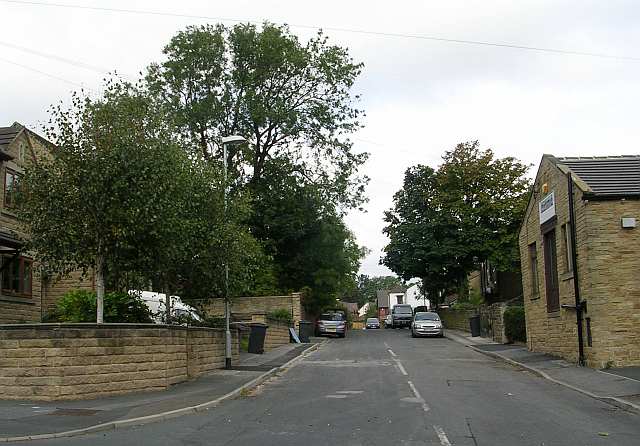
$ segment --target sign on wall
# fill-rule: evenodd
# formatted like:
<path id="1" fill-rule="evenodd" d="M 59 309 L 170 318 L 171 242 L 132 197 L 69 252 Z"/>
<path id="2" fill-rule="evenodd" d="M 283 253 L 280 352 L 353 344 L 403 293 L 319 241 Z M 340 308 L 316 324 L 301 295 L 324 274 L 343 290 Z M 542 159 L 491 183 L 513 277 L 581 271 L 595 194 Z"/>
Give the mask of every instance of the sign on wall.
<path id="1" fill-rule="evenodd" d="M 541 225 L 556 215 L 555 196 L 553 191 L 540 201 L 539 206 L 539 219 Z"/>

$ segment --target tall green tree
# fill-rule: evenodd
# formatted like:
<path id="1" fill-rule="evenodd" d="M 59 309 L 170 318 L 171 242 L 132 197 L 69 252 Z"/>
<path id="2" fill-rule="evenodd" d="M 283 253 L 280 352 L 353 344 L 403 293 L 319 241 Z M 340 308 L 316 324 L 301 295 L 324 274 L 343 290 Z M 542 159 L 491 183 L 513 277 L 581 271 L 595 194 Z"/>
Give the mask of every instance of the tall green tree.
<path id="1" fill-rule="evenodd" d="M 437 171 L 427 166 L 417 166 L 407 169 L 402 189 L 394 195 L 394 207 L 385 213 L 386 226 L 384 230 L 389 239 L 382 262 L 405 280 L 421 278 L 422 289 L 433 302 L 461 286 L 478 261 L 490 260 L 502 270 L 518 269 L 517 230 L 525 209 L 530 180 L 525 177 L 528 166 L 511 157 L 496 159 L 492 151 L 480 149 L 478 141 L 460 144 L 453 150 L 445 153 L 443 163 Z"/>
<path id="2" fill-rule="evenodd" d="M 355 106 L 358 97 L 350 92 L 363 64 L 354 62 L 345 48 L 334 45 L 321 33 L 303 43 L 284 26 L 266 23 L 261 26 L 241 24 L 228 28 L 221 25 L 190 27 L 174 36 L 164 50 L 166 61 L 149 66 L 146 78 L 149 89 L 172 117 L 184 138 L 192 142 L 195 156 L 215 165 L 222 160 L 221 137 L 238 133 L 248 139 L 248 144 L 230 148 L 228 164 L 234 190 L 248 193 L 252 199 L 252 212 L 248 219 L 252 232 L 264 246 L 267 256 L 273 259 L 273 269 L 260 268 L 268 273 L 260 279 L 264 283 L 276 283 L 280 291 L 307 289 L 306 307 L 315 311 L 335 299 L 354 279 L 361 253 L 343 222 L 342 210 L 362 204 L 367 178 L 357 174 L 368 155 L 354 152 L 348 136 L 359 128 L 362 111 Z"/>
<path id="3" fill-rule="evenodd" d="M 37 160 L 26 170 L 19 214 L 28 233 L 27 246 L 35 252 L 37 258 L 52 270 L 63 273 L 78 269 L 96 271 L 97 321 L 102 322 L 102 305 L 107 278 L 112 279 L 112 286 L 127 288 L 132 285 L 131 278 L 137 279 L 136 285 L 153 282 L 166 291 L 181 290 L 216 296 L 221 280 L 218 268 L 211 266 L 222 264 L 223 247 L 243 247 L 228 251 L 240 271 L 246 271 L 253 255 L 261 256 L 260 245 L 251 237 L 247 227 L 236 223 L 239 218 L 233 211 L 225 219 L 222 214 L 222 181 L 210 167 L 203 168 L 190 157 L 171 122 L 144 89 L 125 82 L 108 81 L 103 97 L 95 100 L 74 95 L 70 108 L 54 107 L 46 135 L 56 145 L 51 155 Z M 202 283 L 195 284 L 187 278 L 201 264 L 205 256 L 208 262 L 206 290 Z M 230 210 L 238 209 L 232 196 Z"/>
<path id="4" fill-rule="evenodd" d="M 392 288 L 396 286 L 403 286 L 403 280 L 396 276 L 372 276 L 361 274 L 358 277 L 354 288 L 350 290 L 343 296 L 342 300 L 349 302 L 356 302 L 360 307 L 368 302 L 374 302 L 376 299 L 378 290 L 383 290 Z"/>
<path id="5" fill-rule="evenodd" d="M 231 149 L 229 159 L 232 170 L 246 181 L 256 183 L 265 178 L 265 171 L 270 159 L 286 159 L 295 169 L 301 180 L 315 184 L 329 202 L 353 207 L 362 201 L 365 178 L 357 176 L 357 170 L 368 155 L 355 153 L 347 136 L 360 128 L 361 111 L 353 105 L 357 97 L 351 93 L 351 89 L 362 68 L 362 64 L 354 62 L 344 48 L 330 44 L 322 32 L 304 44 L 284 26 L 266 23 L 261 28 L 251 24 L 239 24 L 231 28 L 220 25 L 192 26 L 177 34 L 164 49 L 167 61 L 150 66 L 146 78 L 150 88 L 168 108 L 185 137 L 190 138 L 204 159 L 220 160 L 222 155 L 221 136 L 240 134 L 249 140 L 250 144 Z"/>

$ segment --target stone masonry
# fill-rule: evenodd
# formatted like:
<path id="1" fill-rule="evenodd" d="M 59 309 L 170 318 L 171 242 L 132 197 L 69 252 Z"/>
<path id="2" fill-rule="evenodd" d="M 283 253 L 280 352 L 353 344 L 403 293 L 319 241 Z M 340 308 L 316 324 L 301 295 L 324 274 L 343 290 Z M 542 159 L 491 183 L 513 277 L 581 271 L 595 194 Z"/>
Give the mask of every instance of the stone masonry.
<path id="1" fill-rule="evenodd" d="M 640 221 L 640 200 L 611 199 L 607 200 L 586 199 L 584 194 L 591 188 L 579 178 L 574 176 L 574 200 L 576 223 L 578 270 L 581 298 L 589 303 L 583 324 L 585 357 L 588 365 L 595 367 L 640 365 L 640 228 L 621 229 L 621 217 L 634 217 Z M 562 225 L 569 223 L 568 189 L 565 165 L 555 163 L 553 157 L 544 156 L 536 178 L 531 199 L 520 230 L 519 241 L 521 257 L 528 344 L 529 350 L 552 354 L 575 362 L 578 358 L 578 347 L 576 313 L 570 306 L 575 306 L 573 272 L 566 260 L 566 245 L 561 234 Z M 543 251 L 543 238 L 539 221 L 538 202 L 547 194 L 541 190 L 545 184 L 549 192 L 555 192 L 556 210 L 556 245 L 560 309 L 548 313 L 545 281 L 545 261 Z M 533 243 L 537 245 L 538 293 L 534 292 L 529 246 Z"/>
<path id="2" fill-rule="evenodd" d="M 141 391 L 163 390 L 174 384 L 194 378 L 224 366 L 224 331 L 219 329 L 143 324 L 32 324 L 0 326 L 0 399 L 57 400 L 85 399 Z M 233 357 L 238 360 L 239 354 L 237 331 L 233 330 Z"/>
<path id="3" fill-rule="evenodd" d="M 302 312 L 301 299 L 301 293 L 294 293 L 284 296 L 233 297 L 231 301 L 231 312 L 235 319 L 244 320 L 252 320 L 252 315 L 256 314 L 261 315 L 266 315 L 273 311 L 283 309 L 291 311 L 295 325 L 300 321 Z M 210 316 L 224 316 L 224 299 L 212 299 L 195 305 L 202 308 L 205 313 Z"/>

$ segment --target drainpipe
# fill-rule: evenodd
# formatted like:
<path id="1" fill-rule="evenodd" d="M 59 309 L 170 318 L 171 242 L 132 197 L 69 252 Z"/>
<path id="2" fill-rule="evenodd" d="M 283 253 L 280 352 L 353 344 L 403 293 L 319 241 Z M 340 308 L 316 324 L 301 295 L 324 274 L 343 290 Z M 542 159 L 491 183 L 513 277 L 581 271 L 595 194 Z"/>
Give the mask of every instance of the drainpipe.
<path id="1" fill-rule="evenodd" d="M 579 355 L 579 364 L 584 367 L 585 363 L 583 340 L 583 312 L 586 311 L 586 301 L 581 302 L 580 292 L 578 270 L 576 232 L 573 185 L 572 174 L 569 171 L 567 175 L 568 183 L 568 190 L 570 231 L 572 252 L 573 276 L 575 303 L 577 328 Z"/>

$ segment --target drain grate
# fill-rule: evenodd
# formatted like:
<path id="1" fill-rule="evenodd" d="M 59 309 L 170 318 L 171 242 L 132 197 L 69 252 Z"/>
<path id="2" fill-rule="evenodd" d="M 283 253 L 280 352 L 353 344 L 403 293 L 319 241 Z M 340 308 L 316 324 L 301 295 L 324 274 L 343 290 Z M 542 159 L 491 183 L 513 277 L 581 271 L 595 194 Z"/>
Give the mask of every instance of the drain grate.
<path id="1" fill-rule="evenodd" d="M 66 408 L 57 408 L 56 410 L 48 414 L 50 415 L 59 416 L 91 416 L 101 411 L 100 410 L 88 409 Z"/>
<path id="2" fill-rule="evenodd" d="M 267 371 L 271 370 L 274 366 L 266 365 L 240 365 L 238 366 L 234 366 L 233 365 L 232 370 L 243 371 Z"/>

